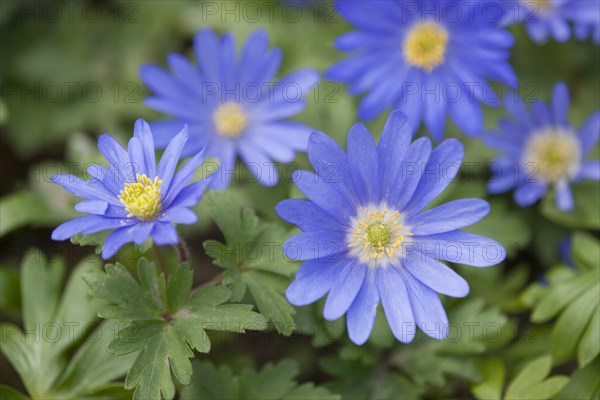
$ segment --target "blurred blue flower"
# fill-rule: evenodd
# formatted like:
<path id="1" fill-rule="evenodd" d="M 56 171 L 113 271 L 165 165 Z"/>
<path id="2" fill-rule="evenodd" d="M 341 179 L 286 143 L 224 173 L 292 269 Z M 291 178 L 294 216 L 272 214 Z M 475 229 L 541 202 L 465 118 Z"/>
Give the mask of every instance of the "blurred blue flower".
<path id="1" fill-rule="evenodd" d="M 507 97 L 506 108 L 513 118 L 499 120 L 499 132 L 492 132 L 484 134 L 484 143 L 503 154 L 493 162 L 492 177 L 488 184 L 489 193 L 501 193 L 515 187 L 514 198 L 517 204 L 522 207 L 531 205 L 540 199 L 552 187 L 556 192 L 556 203 L 558 208 L 563 211 L 573 210 L 574 204 L 570 184 L 585 179 L 600 180 L 600 162 L 596 160 L 586 160 L 586 156 L 592 149 L 598 140 L 600 131 L 600 111 L 595 112 L 577 132 L 570 124 L 567 119 L 569 108 L 569 95 L 567 85 L 559 82 L 554 88 L 552 106 L 540 101 L 534 101 L 529 114 L 522 99 Z"/>
<path id="2" fill-rule="evenodd" d="M 348 83 L 350 93 L 356 95 L 368 92 L 360 103 L 358 114 L 361 119 L 370 120 L 390 106 L 404 111 L 408 115 L 410 125 L 416 128 L 423 121 L 435 140 L 443 138 L 446 116 L 449 113 L 458 127 L 469 135 L 480 135 L 483 127 L 483 118 L 480 102 L 490 105 L 498 105 L 499 99 L 487 80 L 495 80 L 513 87 L 517 84 L 517 78 L 508 61 L 514 38 L 509 32 L 483 16 L 480 2 L 445 2 L 438 0 L 412 1 L 338 1 L 336 5 L 340 14 L 359 29 L 339 37 L 334 44 L 339 50 L 352 53 L 350 57 L 334 65 L 325 74 L 332 80 Z"/>
<path id="3" fill-rule="evenodd" d="M 394 336 L 404 342 L 410 342 L 416 334 L 415 324 L 429 336 L 442 340 L 448 333 L 448 321 L 437 292 L 458 298 L 466 296 L 470 290 L 467 281 L 437 259 L 483 267 L 492 266 L 505 258 L 505 249 L 493 240 L 460 230 L 482 219 L 489 211 L 489 203 L 479 199 L 456 200 L 426 211 L 422 210 L 439 195 L 455 177 L 463 157 L 463 146 L 455 139 L 446 140 L 433 150 L 429 138 L 421 138 L 411 143 L 412 133 L 403 114 L 396 110 L 389 117 L 378 145 L 365 127 L 357 123 L 348 133 L 347 154 L 330 138 L 322 133 L 313 133 L 309 139 L 308 156 L 316 172 L 296 171 L 293 177 L 298 187 L 309 199 L 288 199 L 279 203 L 276 210 L 281 218 L 298 226 L 304 232 L 289 239 L 284 246 L 285 254 L 292 259 L 305 261 L 285 294 L 292 304 L 300 306 L 312 303 L 329 293 L 324 309 L 324 318 L 334 321 L 347 313 L 347 325 L 350 339 L 357 344 L 363 344 L 370 335 L 380 299 Z"/>
<path id="4" fill-rule="evenodd" d="M 172 74 L 154 65 L 143 65 L 140 70 L 141 79 L 156 95 L 145 100 L 146 106 L 173 115 L 173 119 L 151 123 L 158 147 L 163 147 L 168 141 L 184 124 L 188 125 L 190 141 L 184 150 L 184 155 L 190 155 L 206 145 L 206 155 L 221 160 L 220 176 L 212 180 L 211 188 L 225 188 L 229 183 L 237 155 L 244 161 L 259 182 L 265 185 L 274 185 L 279 178 L 273 162 L 291 162 L 295 157 L 295 151 L 305 151 L 311 129 L 304 124 L 285 120 L 303 110 L 306 104 L 305 96 L 318 82 L 318 73 L 313 70 L 305 69 L 294 72 L 278 81 L 274 80 L 283 56 L 279 48 L 269 50 L 267 33 L 261 29 L 251 34 L 237 57 L 234 37 L 230 32 L 220 39 L 210 29 L 202 29 L 195 35 L 193 48 L 199 66 L 194 65 L 180 54 L 170 54 L 167 60 Z"/>
<path id="5" fill-rule="evenodd" d="M 523 22 L 529 35 L 535 43 L 545 43 L 549 37 L 560 42 L 566 42 L 571 36 L 570 22 L 573 26 L 575 37 L 580 40 L 593 39 L 596 44 L 600 43 L 600 0 L 518 0 L 516 1 L 500 1 L 499 4 L 505 9 L 501 24 L 506 25 Z"/>
<path id="6" fill-rule="evenodd" d="M 193 156 L 176 174 L 175 171 L 182 151 L 188 139 L 186 127 L 171 139 L 157 167 L 155 159 L 154 139 L 150 127 L 145 121 L 140 119 L 135 123 L 134 132 L 126 151 L 111 135 L 105 134 L 98 139 L 98 148 L 111 165 L 105 167 L 93 164 L 86 170 L 92 177 L 87 181 L 70 174 L 59 174 L 52 177 L 53 182 L 61 185 L 70 192 L 86 200 L 75 205 L 75 210 L 89 214 L 61 224 L 52 232 L 52 240 L 65 240 L 79 233 L 90 234 L 110 229 L 115 229 L 108 236 L 102 248 L 102 258 L 107 259 L 113 256 L 125 243 L 133 242 L 140 246 L 150 236 L 156 245 L 177 244 L 179 239 L 173 223 L 191 224 L 197 222 L 197 215 L 187 208 L 197 204 L 211 179 L 199 180 L 187 185 L 203 162 L 204 156 L 202 151 Z"/>

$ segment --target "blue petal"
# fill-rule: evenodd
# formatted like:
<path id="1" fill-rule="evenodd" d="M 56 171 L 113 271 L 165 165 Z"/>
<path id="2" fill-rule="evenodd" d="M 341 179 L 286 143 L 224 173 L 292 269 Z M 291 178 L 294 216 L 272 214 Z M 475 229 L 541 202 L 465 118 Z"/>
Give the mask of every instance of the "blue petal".
<path id="1" fill-rule="evenodd" d="M 293 178 L 300 191 L 305 194 L 308 199 L 312 201 L 343 224 L 348 225 L 351 219 L 355 214 L 356 208 L 348 201 L 346 197 L 337 190 L 334 185 L 327 183 L 321 178 L 311 172 L 300 170 L 293 173 Z"/>
<path id="2" fill-rule="evenodd" d="M 342 269 L 346 260 L 343 263 L 311 261 L 306 262 L 301 266 L 296 275 L 295 279 L 286 290 L 286 297 L 289 302 L 296 306 L 302 306 L 310 304 L 316 301 L 325 295 L 331 288 Z"/>
<path id="3" fill-rule="evenodd" d="M 280 217 L 289 223 L 297 225 L 303 231 L 313 230 L 342 231 L 347 229 L 323 210 L 311 201 L 302 199 L 286 199 L 277 204 L 275 210 Z"/>
<path id="4" fill-rule="evenodd" d="M 483 218 L 489 213 L 490 207 L 486 201 L 479 199 L 460 199 L 442 205 L 409 218 L 406 223 L 410 228 L 411 233 L 415 235 L 426 235 L 450 231 L 462 228 L 468 226 L 477 222 Z"/>
<path id="5" fill-rule="evenodd" d="M 514 198 L 516 203 L 521 207 L 526 207 L 531 205 L 538 201 L 547 191 L 547 184 L 539 182 L 541 183 L 523 183 L 517 187 L 514 193 Z"/>
<path id="6" fill-rule="evenodd" d="M 198 219 L 196 214 L 192 211 L 186 208 L 182 207 L 172 207 L 167 209 L 164 213 L 160 215 L 159 220 L 161 221 L 186 224 L 191 224 L 196 223 Z"/>
<path id="7" fill-rule="evenodd" d="M 349 200 L 355 202 L 357 198 L 356 190 L 352 184 L 347 155 L 332 138 L 321 132 L 314 132 L 309 136 L 308 151 L 309 159 L 316 173 L 324 181 L 333 186 Z"/>
<path id="8" fill-rule="evenodd" d="M 558 209 L 564 212 L 572 211 L 574 207 L 574 202 L 572 193 L 569 184 L 566 180 L 558 182 L 556 186 L 556 204 Z"/>
<path id="9" fill-rule="evenodd" d="M 486 237 L 466 232 L 459 230 L 426 236 L 413 236 L 412 239 L 415 245 L 407 245 L 407 255 L 409 250 L 412 254 L 421 253 L 431 258 L 479 267 L 486 267 L 495 265 L 504 260 L 506 256 L 506 251 L 502 245 L 495 241 Z"/>
<path id="10" fill-rule="evenodd" d="M 581 167 L 580 176 L 582 178 L 593 180 L 600 180 L 600 161 L 596 160 L 589 160 L 583 162 Z"/>
<path id="11" fill-rule="evenodd" d="M 178 243 L 179 239 L 176 230 L 173 225 L 169 222 L 156 222 L 153 227 L 151 234 L 154 243 L 159 246 L 168 245 L 174 245 Z"/>
<path id="12" fill-rule="evenodd" d="M 197 181 L 187 186 L 180 191 L 173 200 L 167 207 L 191 207 L 196 205 L 200 200 L 204 192 L 211 181 L 211 178 L 201 180 Z"/>
<path id="13" fill-rule="evenodd" d="M 434 339 L 441 340 L 447 337 L 449 328 L 448 321 L 445 311 L 437 293 L 421 283 L 405 272 L 401 271 L 407 286 L 411 306 L 416 323 L 423 332 Z"/>
<path id="14" fill-rule="evenodd" d="M 582 153 L 585 154 L 589 152 L 595 145 L 598 141 L 600 133 L 600 111 L 597 111 L 588 119 L 580 129 L 578 133 L 579 138 L 581 143 Z"/>
<path id="15" fill-rule="evenodd" d="M 482 133 L 483 125 L 483 115 L 481 107 L 474 99 L 470 99 L 469 96 L 465 96 L 460 99 L 450 104 L 450 113 L 456 125 L 467 134 L 471 136 L 478 136 Z"/>
<path id="16" fill-rule="evenodd" d="M 464 154 L 464 149 L 461 143 L 455 139 L 447 139 L 432 151 L 422 176 L 416 189 L 407 207 L 406 212 L 409 215 L 419 212 L 441 193 L 447 187 L 457 174 L 461 164 Z"/>
<path id="17" fill-rule="evenodd" d="M 265 155 L 264 151 L 253 143 L 245 143 L 244 147 L 240 145 L 239 152 L 240 157 L 256 180 L 265 186 L 273 186 L 277 183 L 279 176 L 274 162 L 270 158 Z"/>
<path id="18" fill-rule="evenodd" d="M 106 212 L 109 206 L 108 202 L 100 200 L 94 200 L 90 201 L 80 202 L 74 205 L 74 209 L 79 212 L 100 215 L 105 215 Z"/>
<path id="19" fill-rule="evenodd" d="M 377 278 L 378 288 L 384 311 L 390 327 L 395 337 L 400 341 L 404 343 L 410 343 L 414 338 L 416 331 L 416 327 L 408 293 L 402 277 L 393 267 L 389 266 L 390 267 L 378 269 Z"/>
<path id="20" fill-rule="evenodd" d="M 163 200 L 163 206 L 167 208 L 188 182 L 193 178 L 196 171 L 202 164 L 204 160 L 204 152 L 202 151 L 187 161 L 185 165 L 176 173 L 166 194 Z"/>
<path id="21" fill-rule="evenodd" d="M 86 232 L 90 234 L 103 230 L 117 228 L 130 225 L 135 222 L 131 219 L 121 219 L 109 218 L 98 215 L 85 215 L 66 222 L 58 226 L 52 233 L 51 239 L 56 240 L 65 240 L 79 233 Z"/>
<path id="22" fill-rule="evenodd" d="M 346 265 L 336 278 L 326 301 L 323 312 L 324 318 L 328 320 L 336 320 L 345 314 L 355 299 L 363 283 L 367 269 L 365 265 L 358 264 L 354 259 Z"/>
<path id="23" fill-rule="evenodd" d="M 140 141 L 142 145 L 144 155 L 145 167 L 148 176 L 152 178 L 156 176 L 156 163 L 154 141 L 153 135 L 150 127 L 146 121 L 142 119 L 138 119 L 135 123 L 134 128 L 134 137 L 137 137 Z M 178 130 L 173 132 L 177 132 Z"/>
<path id="24" fill-rule="evenodd" d="M 217 56 L 220 47 L 217 35 L 210 29 L 205 28 L 199 30 L 194 37 L 193 45 L 197 61 L 200 66 L 206 80 L 212 82 L 221 82 L 219 59 Z"/>
<path id="25" fill-rule="evenodd" d="M 171 120 L 167 120 L 155 121 L 150 124 L 151 130 L 152 131 L 156 147 L 159 148 L 165 148 L 175 135 L 181 131 L 185 125 L 185 121 L 178 119 Z M 185 155 L 187 155 L 189 151 L 186 147 L 186 151 Z"/>
<path id="26" fill-rule="evenodd" d="M 412 254 L 404 259 L 402 265 L 416 278 L 425 285 L 439 293 L 454 297 L 464 297 L 468 295 L 469 291 L 469 285 L 461 276 L 444 264 L 422 254 Z"/>
<path id="27" fill-rule="evenodd" d="M 568 119 L 567 121 L 569 106 L 569 94 L 567 86 L 564 82 L 559 82 L 555 87 L 553 93 L 553 99 L 552 103 L 554 120 L 556 124 L 564 126 L 568 126 Z"/>
<path id="28" fill-rule="evenodd" d="M 143 150 L 143 146 L 140 140 L 136 137 L 132 137 L 128 144 L 128 151 L 132 166 L 133 170 L 133 174 L 143 174 L 147 176 L 151 179 L 155 178 L 148 173 L 146 166 L 144 153 Z"/>
<path id="29" fill-rule="evenodd" d="M 121 247 L 127 243 L 131 242 L 135 242 L 138 246 L 144 243 L 151 231 L 154 225 L 154 222 L 145 222 L 117 229 L 109 234 L 103 246 L 101 255 L 104 260 L 108 259 L 118 252 Z"/>
<path id="30" fill-rule="evenodd" d="M 377 154 L 375 141 L 365 126 L 361 124 L 355 124 L 350 130 L 348 136 L 348 159 L 351 160 L 350 165 L 350 172 L 359 198 L 363 204 L 374 203 L 379 203 L 379 163 Z"/>
<path id="31" fill-rule="evenodd" d="M 347 313 L 347 326 L 349 337 L 355 344 L 360 345 L 364 344 L 367 340 L 372 330 L 375 321 L 377 305 L 379 304 L 379 294 L 375 280 L 376 278 L 376 271 L 369 269 L 360 291 L 349 309 Z"/>
<path id="32" fill-rule="evenodd" d="M 396 181 L 399 174 L 402 174 L 402 163 L 409 147 L 413 131 L 407 123 L 406 115 L 399 111 L 393 111 L 390 115 L 387 120 L 377 147 L 379 162 L 381 193 L 382 199 L 389 202 Z"/>
<path id="33" fill-rule="evenodd" d="M 99 137 L 98 142 L 98 146 L 99 150 L 104 157 L 108 160 L 111 165 L 115 165 L 118 168 L 130 163 L 129 155 L 125 149 L 111 136 L 107 134 L 104 134 Z"/>
<path id="34" fill-rule="evenodd" d="M 390 188 L 388 188 L 391 205 L 395 205 L 400 211 L 404 208 L 411 198 L 419 184 L 425 164 L 430 157 L 431 149 L 431 141 L 427 138 L 423 137 L 416 140 L 410 145 L 405 158 L 401 164 L 401 170 L 397 172 L 397 176 L 395 184 Z"/>
<path id="35" fill-rule="evenodd" d="M 90 200 L 102 200 L 116 205 L 120 205 L 120 203 L 114 194 L 110 193 L 104 186 L 98 183 L 94 183 L 93 181 L 85 181 L 73 175 L 65 174 L 60 174 L 58 175 L 54 175 L 51 179 L 52 182 L 63 186 L 66 190 L 79 197 Z"/>
<path id="36" fill-rule="evenodd" d="M 287 257 L 294 260 L 312 260 L 325 258 L 337 255 L 347 251 L 346 238 L 346 233 L 342 231 L 310 231 L 298 234 L 291 237 L 284 244 L 284 251 Z"/>
<path id="37" fill-rule="evenodd" d="M 183 149 L 188 139 L 187 126 L 185 126 L 170 142 L 162 156 L 158 165 L 157 174 L 162 181 L 163 199 L 169 191 L 172 179 Z"/>

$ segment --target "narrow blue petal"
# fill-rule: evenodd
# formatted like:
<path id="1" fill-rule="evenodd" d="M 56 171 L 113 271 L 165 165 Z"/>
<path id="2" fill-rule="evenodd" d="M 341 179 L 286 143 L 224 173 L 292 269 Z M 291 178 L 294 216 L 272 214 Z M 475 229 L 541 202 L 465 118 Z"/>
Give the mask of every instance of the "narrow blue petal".
<path id="1" fill-rule="evenodd" d="M 422 254 L 418 253 L 406 257 L 403 261 L 402 265 L 416 278 L 425 285 L 439 293 L 454 297 L 464 297 L 468 295 L 469 291 L 469 285 L 461 276 L 444 264 Z"/>
<path id="2" fill-rule="evenodd" d="M 264 186 L 273 186 L 278 182 L 279 176 L 274 162 L 270 158 L 265 155 L 264 151 L 260 147 L 253 143 L 246 143 L 238 149 L 240 157 L 254 178 Z"/>
<path id="3" fill-rule="evenodd" d="M 347 228 L 342 225 L 330 215 L 311 201 L 302 199 L 286 199 L 277 204 L 275 210 L 280 217 L 289 223 L 297 225 L 301 230 L 305 231 L 312 230 L 343 231 Z"/>
<path id="4" fill-rule="evenodd" d="M 556 124 L 564 126 L 568 126 L 568 119 L 567 121 L 569 106 L 569 94 L 567 85 L 563 82 L 559 82 L 555 87 L 553 93 L 553 99 L 552 103 L 554 120 Z"/>
<path id="5" fill-rule="evenodd" d="M 393 111 L 390 115 L 387 120 L 377 147 L 379 162 L 379 168 L 381 191 L 381 196 L 384 201 L 389 201 L 398 175 L 402 173 L 402 163 L 408 150 L 413 131 L 407 122 L 406 115 L 400 111 Z"/>
<path id="6" fill-rule="evenodd" d="M 167 120 L 155 121 L 150 124 L 150 127 L 153 134 L 153 138 L 156 146 L 156 148 L 165 148 L 172 139 L 184 128 L 185 124 L 184 120 L 176 119 L 171 120 Z M 189 149 L 185 148 L 185 155 L 188 155 Z"/>
<path id="7" fill-rule="evenodd" d="M 207 28 L 199 29 L 194 38 L 193 45 L 197 61 L 200 66 L 206 80 L 213 82 L 220 82 L 221 78 L 219 71 L 220 70 L 219 59 L 216 55 L 219 53 L 219 40 L 216 34 L 211 30 Z"/>
<path id="8" fill-rule="evenodd" d="M 334 256 L 347 251 L 346 238 L 346 233 L 342 231 L 311 231 L 298 234 L 291 237 L 284 244 L 284 251 L 287 257 L 294 260 L 315 260 Z"/>
<path id="9" fill-rule="evenodd" d="M 104 260 L 108 259 L 118 252 L 119 249 L 127 243 L 132 242 L 136 243 L 138 246 L 144 243 L 148 237 L 154 225 L 154 222 L 145 222 L 117 229 L 109 234 L 103 246 L 101 255 Z"/>
<path id="10" fill-rule="evenodd" d="M 156 176 L 156 164 L 154 138 L 150 127 L 146 121 L 142 119 L 138 119 L 135 123 L 134 128 L 134 137 L 137 137 L 141 142 L 143 149 L 145 165 L 145 170 L 147 171 L 147 175 L 152 178 Z"/>
<path id="11" fill-rule="evenodd" d="M 556 186 L 556 204 L 558 209 L 564 212 L 572 211 L 574 207 L 574 201 L 571 189 L 569 185 L 568 181 L 564 180 L 559 182 Z"/>
<path id="12" fill-rule="evenodd" d="M 367 340 L 372 330 L 375 320 L 377 307 L 379 303 L 379 293 L 376 282 L 376 271 L 369 269 L 367 273 L 360 291 L 347 312 L 347 326 L 349 337 L 355 344 L 360 345 L 364 344 Z"/>
<path id="13" fill-rule="evenodd" d="M 186 224 L 191 224 L 196 223 L 198 219 L 196 214 L 192 211 L 186 208 L 182 207 L 172 207 L 167 209 L 164 213 L 160 215 L 159 220 L 161 221 Z"/>
<path id="14" fill-rule="evenodd" d="M 425 235 L 450 231 L 462 228 L 468 226 L 477 222 L 483 218 L 489 213 L 490 207 L 488 203 L 484 200 L 478 199 L 460 199 L 442 205 L 414 216 L 410 217 L 406 223 L 410 228 L 411 233 L 415 235 Z"/>
<path id="15" fill-rule="evenodd" d="M 303 264 L 298 271 L 294 280 L 286 290 L 286 297 L 289 302 L 296 306 L 302 306 L 310 304 L 316 301 L 325 295 L 331 288 L 345 263 L 335 262 L 327 263 L 329 262 L 308 261 Z"/>
<path id="16" fill-rule="evenodd" d="M 390 327 L 395 337 L 400 341 L 404 343 L 409 343 L 414 339 L 416 332 L 416 328 L 408 292 L 402 277 L 394 267 L 390 266 L 386 268 L 382 268 L 377 271 L 377 280 L 378 288 L 384 311 Z"/>
<path id="17" fill-rule="evenodd" d="M 596 160 L 589 160 L 583 162 L 581 168 L 580 176 L 583 178 L 593 180 L 600 180 L 600 161 Z"/>
<path id="18" fill-rule="evenodd" d="M 186 162 L 182 168 L 176 173 L 167 192 L 163 196 L 163 206 L 167 208 L 188 182 L 193 178 L 196 171 L 202 164 L 204 160 L 204 151 L 200 152 Z"/>
<path id="19" fill-rule="evenodd" d="M 155 244 L 160 246 L 167 245 L 174 245 L 178 243 L 179 239 L 175 228 L 172 223 L 168 222 L 156 222 L 153 227 L 151 234 L 152 239 Z"/>
<path id="20" fill-rule="evenodd" d="M 356 260 L 352 260 L 340 271 L 333 284 L 326 301 L 323 312 L 324 318 L 328 320 L 335 320 L 343 316 L 347 311 L 355 299 L 364 281 L 367 268 L 365 265 L 358 264 Z"/>
<path id="21" fill-rule="evenodd" d="M 131 163 L 133 169 L 133 173 L 137 176 L 137 174 L 143 174 L 147 176 L 151 179 L 155 177 L 149 174 L 146 167 L 145 157 L 142 143 L 138 138 L 132 137 L 128 144 L 128 151 Z"/>
<path id="22" fill-rule="evenodd" d="M 98 148 L 102 155 L 108 160 L 111 165 L 116 165 L 117 169 L 129 163 L 130 161 L 129 156 L 126 150 L 111 136 L 107 134 L 104 134 L 99 137 L 98 142 Z"/>
<path id="23" fill-rule="evenodd" d="M 379 163 L 375 141 L 365 126 L 361 124 L 355 124 L 350 130 L 348 136 L 348 159 L 353 161 L 350 164 L 350 172 L 359 198 L 364 205 L 370 202 L 379 202 Z"/>
<path id="24" fill-rule="evenodd" d="M 516 203 L 521 207 L 527 207 L 533 204 L 543 197 L 547 190 L 547 184 L 539 182 L 541 183 L 523 183 L 517 187 L 514 193 L 514 198 Z"/>
<path id="25" fill-rule="evenodd" d="M 600 134 L 600 111 L 597 111 L 589 118 L 579 130 L 578 135 L 581 143 L 582 153 L 585 154 L 589 152 L 595 146 L 598 141 Z"/>
<path id="26" fill-rule="evenodd" d="M 187 126 L 185 126 L 170 142 L 160 160 L 157 171 L 157 175 L 163 181 L 161 189 L 167 193 L 168 193 L 174 173 L 181 155 L 182 150 L 188 139 Z"/>
<path id="27" fill-rule="evenodd" d="M 420 282 L 404 271 L 402 274 L 405 280 L 415 321 L 421 330 L 427 335 L 437 340 L 441 340 L 447 337 L 449 325 L 445 311 L 437 293 Z"/>
<path id="28" fill-rule="evenodd" d="M 120 205 L 120 203 L 114 194 L 110 193 L 103 185 L 89 181 L 85 181 L 73 175 L 65 174 L 61 174 L 52 176 L 51 181 L 62 186 L 68 191 L 75 195 L 84 199 L 93 200 L 102 200 L 113 204 Z"/>
<path id="29" fill-rule="evenodd" d="M 465 264 L 477 267 L 486 267 L 498 264 L 506 258 L 506 251 L 502 245 L 495 241 L 486 237 L 466 232 L 459 230 L 432 235 L 422 236 L 412 236 L 413 245 L 407 245 L 407 254 L 415 254 L 420 253 L 435 259 L 449 261 L 455 263 Z"/>
<path id="30" fill-rule="evenodd" d="M 125 220 L 110 218 L 98 215 L 85 215 L 66 222 L 58 226 L 52 233 L 51 238 L 54 240 L 65 240 L 79 233 L 87 231 L 94 233 L 102 230 L 126 226 L 134 222 L 131 220 Z"/>
<path id="31" fill-rule="evenodd" d="M 432 147 L 431 142 L 428 138 L 423 137 L 416 140 L 410 145 L 405 158 L 400 165 L 401 169 L 397 173 L 397 177 L 394 185 L 390 188 L 388 188 L 391 205 L 395 205 L 397 209 L 402 210 L 410 200 L 418 186 L 426 164 L 430 156 Z"/>
<path id="32" fill-rule="evenodd" d="M 104 215 L 109 207 L 109 203 L 105 201 L 99 200 L 94 200 L 90 201 L 80 202 L 74 205 L 74 209 L 79 212 L 100 215 Z"/>
<path id="33" fill-rule="evenodd" d="M 168 204 L 168 207 L 191 207 L 196 205 L 200 200 L 206 189 L 211 181 L 211 177 L 205 179 L 197 181 L 185 187 L 178 193 L 170 204 Z"/>
<path id="34" fill-rule="evenodd" d="M 407 214 L 410 215 L 419 212 L 441 193 L 452 181 L 458 172 L 464 155 L 464 149 L 461 143 L 455 139 L 447 139 L 432 151 L 422 176 L 416 189 L 406 209 Z"/>

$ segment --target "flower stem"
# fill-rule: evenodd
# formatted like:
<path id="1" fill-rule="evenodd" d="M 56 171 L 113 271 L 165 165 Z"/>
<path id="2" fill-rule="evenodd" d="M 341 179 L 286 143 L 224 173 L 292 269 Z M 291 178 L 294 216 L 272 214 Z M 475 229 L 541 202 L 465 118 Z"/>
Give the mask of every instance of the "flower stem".
<path id="1" fill-rule="evenodd" d="M 165 267 L 159 248 L 156 244 L 153 244 L 152 247 L 155 260 L 156 263 L 161 271 L 165 276 L 165 278 L 169 275 Z"/>
<path id="2" fill-rule="evenodd" d="M 179 256 L 180 262 L 187 262 L 189 261 L 189 257 L 187 248 L 184 242 L 180 238 L 178 243 L 175 245 L 177 252 Z"/>

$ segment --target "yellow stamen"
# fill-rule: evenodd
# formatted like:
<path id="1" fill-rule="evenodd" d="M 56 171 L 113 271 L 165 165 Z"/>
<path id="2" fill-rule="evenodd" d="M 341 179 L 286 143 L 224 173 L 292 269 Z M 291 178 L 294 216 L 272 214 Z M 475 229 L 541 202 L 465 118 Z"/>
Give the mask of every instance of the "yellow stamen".
<path id="1" fill-rule="evenodd" d="M 558 181 L 572 177 L 577 171 L 581 155 L 579 144 L 573 132 L 552 128 L 533 134 L 526 146 L 524 154 L 524 168 L 530 170 L 530 164 L 534 166 L 536 174 L 543 179 L 551 183 L 557 183 Z"/>
<path id="2" fill-rule="evenodd" d="M 448 42 L 448 32 L 443 26 L 433 23 L 423 23 L 412 28 L 408 33 L 403 45 L 404 55 L 406 62 L 411 65 L 418 67 L 430 72 L 444 61 Z"/>
<path id="3" fill-rule="evenodd" d="M 219 106 L 213 115 L 213 120 L 218 134 L 230 138 L 235 138 L 239 136 L 247 126 L 247 117 L 243 109 L 239 105 L 238 103 L 232 102 L 228 102 Z"/>
<path id="4" fill-rule="evenodd" d="M 163 182 L 156 176 L 153 181 L 144 174 L 137 174 L 136 177 L 137 182 L 133 183 L 125 183 L 124 187 L 121 191 L 118 197 L 121 202 L 128 213 L 128 217 L 136 217 L 143 221 L 154 219 L 162 210 L 161 197 L 161 191 L 160 186 Z"/>

